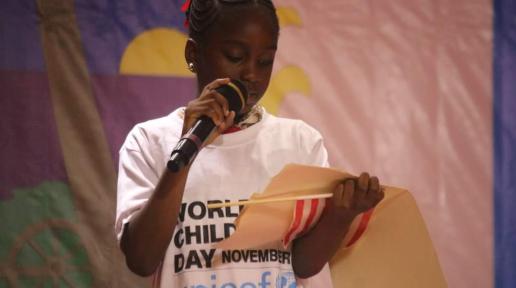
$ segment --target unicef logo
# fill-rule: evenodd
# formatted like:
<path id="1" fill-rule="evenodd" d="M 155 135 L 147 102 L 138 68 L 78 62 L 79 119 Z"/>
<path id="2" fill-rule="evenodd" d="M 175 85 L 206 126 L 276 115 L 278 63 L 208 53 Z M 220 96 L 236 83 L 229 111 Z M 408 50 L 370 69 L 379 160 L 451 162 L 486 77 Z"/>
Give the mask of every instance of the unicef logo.
<path id="1" fill-rule="evenodd" d="M 295 288 L 297 287 L 296 283 L 296 279 L 294 273 L 292 272 L 284 272 L 286 273 L 279 274 L 276 281 L 276 288 Z"/>

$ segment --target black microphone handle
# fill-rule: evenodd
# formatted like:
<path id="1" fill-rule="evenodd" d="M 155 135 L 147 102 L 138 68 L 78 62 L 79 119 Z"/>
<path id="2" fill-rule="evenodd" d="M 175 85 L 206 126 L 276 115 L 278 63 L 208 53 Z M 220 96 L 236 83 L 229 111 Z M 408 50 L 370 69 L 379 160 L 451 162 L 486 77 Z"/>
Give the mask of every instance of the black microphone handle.
<path id="1" fill-rule="evenodd" d="M 177 172 L 190 163 L 201 149 L 204 142 L 209 136 L 215 127 L 214 122 L 208 116 L 201 116 L 195 123 L 193 127 L 182 137 L 172 152 L 171 156 L 167 164 L 167 168 L 173 172 Z"/>

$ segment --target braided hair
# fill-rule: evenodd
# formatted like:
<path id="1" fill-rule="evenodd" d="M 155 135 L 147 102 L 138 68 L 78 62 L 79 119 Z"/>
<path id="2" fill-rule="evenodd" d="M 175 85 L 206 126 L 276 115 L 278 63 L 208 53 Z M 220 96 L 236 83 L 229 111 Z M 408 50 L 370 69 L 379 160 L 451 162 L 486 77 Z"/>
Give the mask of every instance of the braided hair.
<path id="1" fill-rule="evenodd" d="M 276 31 L 279 31 L 279 22 L 276 13 L 275 7 L 271 0 L 191 0 L 190 3 L 185 12 L 189 30 L 189 36 L 196 40 L 201 40 L 201 37 L 208 28 L 217 20 L 220 15 L 222 10 L 225 7 L 233 7 L 247 5 L 262 5 L 270 11 L 272 22 Z"/>

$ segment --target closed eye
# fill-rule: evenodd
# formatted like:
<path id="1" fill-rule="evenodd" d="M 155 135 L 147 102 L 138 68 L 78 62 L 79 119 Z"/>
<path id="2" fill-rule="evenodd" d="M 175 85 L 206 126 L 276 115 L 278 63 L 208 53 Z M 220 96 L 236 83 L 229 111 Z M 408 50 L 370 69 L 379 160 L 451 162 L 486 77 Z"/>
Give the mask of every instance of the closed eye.
<path id="1" fill-rule="evenodd" d="M 243 57 L 242 56 L 226 55 L 226 57 L 230 62 L 237 63 L 241 62 L 243 59 Z"/>
<path id="2" fill-rule="evenodd" d="M 259 65 L 262 66 L 269 66 L 273 64 L 274 60 L 273 58 L 271 59 L 265 59 L 259 60 Z"/>

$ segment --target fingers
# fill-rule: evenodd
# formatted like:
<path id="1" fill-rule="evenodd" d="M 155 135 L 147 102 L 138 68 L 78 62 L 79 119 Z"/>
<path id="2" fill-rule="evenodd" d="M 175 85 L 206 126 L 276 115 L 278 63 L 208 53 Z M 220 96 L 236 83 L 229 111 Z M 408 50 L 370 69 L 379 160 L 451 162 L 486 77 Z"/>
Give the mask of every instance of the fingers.
<path id="1" fill-rule="evenodd" d="M 203 100 L 197 99 L 190 102 L 187 107 L 186 113 L 188 118 L 194 121 L 204 115 L 210 117 L 215 124 L 215 125 L 219 125 L 223 122 L 224 118 L 223 108 L 219 106 L 214 99 L 205 99 Z"/>
<path id="2" fill-rule="evenodd" d="M 185 120 L 183 130 L 183 134 L 190 129 L 197 119 L 198 119 L 202 116 L 208 116 L 214 123 L 216 125 L 219 132 L 223 131 L 233 123 L 235 117 L 229 119 L 230 112 L 228 103 L 225 97 L 216 91 L 215 89 L 230 82 L 230 78 L 224 78 L 220 79 L 217 79 L 205 86 L 198 98 L 191 101 L 188 104 L 185 111 Z"/>
<path id="3" fill-rule="evenodd" d="M 344 188 L 344 184 L 340 183 L 342 184 L 338 184 L 334 192 L 333 193 L 333 203 L 338 207 L 342 207 L 345 205 L 342 203 Z"/>
<path id="4" fill-rule="evenodd" d="M 219 87 L 227 84 L 231 81 L 230 78 L 220 78 L 213 81 L 206 85 L 204 89 L 213 90 L 214 90 Z"/>
<path id="5" fill-rule="evenodd" d="M 336 207 L 342 207 L 346 209 L 350 209 L 352 207 L 353 203 L 353 197 L 355 193 L 354 191 L 355 189 L 355 179 L 351 178 L 345 180 L 344 183 L 339 184 L 334 192 L 333 199 Z"/>
<path id="6" fill-rule="evenodd" d="M 356 193 L 356 201 L 359 203 L 363 203 L 367 197 L 369 188 L 370 177 L 368 173 L 361 173 L 358 179 L 358 193 Z"/>
<path id="7" fill-rule="evenodd" d="M 210 98 L 212 99 L 208 99 L 205 103 L 205 106 L 201 114 L 210 117 L 216 126 L 220 126 L 221 125 L 225 122 L 226 114 L 223 107 L 220 104 L 216 99 Z"/>
<path id="8" fill-rule="evenodd" d="M 210 144 L 224 131 L 229 127 L 233 125 L 234 120 L 235 116 L 235 112 L 233 111 L 231 111 L 226 118 L 226 122 L 221 125 L 217 127 L 217 129 L 212 132 L 208 138 L 203 144 L 203 148 L 204 147 Z"/>
<path id="9" fill-rule="evenodd" d="M 378 177 L 374 176 L 370 178 L 369 187 L 370 191 L 374 193 L 376 193 L 380 190 L 380 186 Z"/>
<path id="10" fill-rule="evenodd" d="M 219 134 L 223 133 L 226 129 L 232 126 L 234 122 L 235 116 L 236 115 L 234 111 L 229 111 L 228 114 L 218 126 L 217 124 L 217 131 Z"/>
<path id="11" fill-rule="evenodd" d="M 355 194 L 355 179 L 349 179 L 345 182 L 344 187 L 344 191 L 342 201 L 343 199 L 343 207 L 348 208 L 352 207 L 353 198 Z"/>
<path id="12" fill-rule="evenodd" d="M 342 183 L 338 185 L 333 194 L 333 202 L 335 206 L 352 211 L 354 211 L 358 214 L 366 211 L 376 206 L 384 197 L 384 192 L 380 185 L 378 178 L 375 176 L 371 176 L 367 173 L 363 173 L 357 178 L 351 178 L 347 179 Z"/>
<path id="13" fill-rule="evenodd" d="M 224 116 L 228 117 L 229 111 L 229 106 L 226 98 L 222 95 L 216 91 L 217 88 L 224 85 L 228 84 L 231 80 L 228 78 L 223 78 L 221 79 L 217 79 L 205 86 L 199 98 L 199 99 L 210 98 L 214 98 L 217 102 L 222 108 Z"/>
<path id="14" fill-rule="evenodd" d="M 373 207 L 377 205 L 384 197 L 384 191 L 379 182 L 379 180 L 376 176 L 372 176 L 374 177 L 371 177 L 369 187 L 368 198 L 370 202 L 370 206 Z"/>
<path id="15" fill-rule="evenodd" d="M 227 117 L 229 113 L 229 105 L 226 98 L 222 95 L 214 90 L 212 93 L 214 98 L 217 103 L 222 109 L 224 117 Z"/>
<path id="16" fill-rule="evenodd" d="M 230 111 L 226 118 L 224 123 L 219 128 L 220 133 L 221 133 L 234 124 L 234 121 L 236 116 L 236 112 L 234 111 Z"/>

